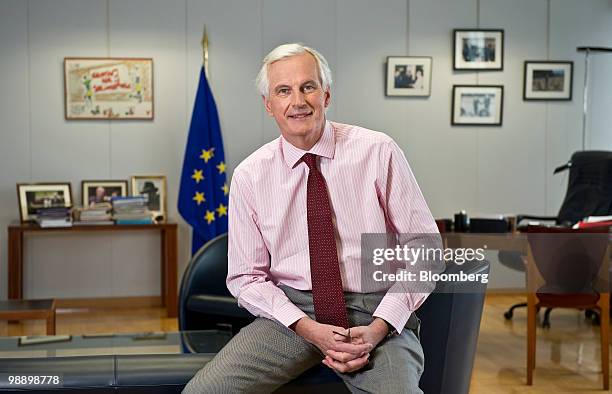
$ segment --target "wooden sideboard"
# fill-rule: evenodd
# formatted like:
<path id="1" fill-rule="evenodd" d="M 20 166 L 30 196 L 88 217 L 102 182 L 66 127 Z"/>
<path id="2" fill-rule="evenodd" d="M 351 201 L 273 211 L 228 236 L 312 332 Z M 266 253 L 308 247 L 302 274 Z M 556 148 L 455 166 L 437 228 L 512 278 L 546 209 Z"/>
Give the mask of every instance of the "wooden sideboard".
<path id="1" fill-rule="evenodd" d="M 177 274 L 177 223 L 167 223 L 140 225 L 84 225 L 61 228 L 43 228 L 33 223 L 15 223 L 8 226 L 8 298 L 14 300 L 23 299 L 23 268 L 24 234 L 51 233 L 67 233 L 72 234 L 87 233 L 149 231 L 160 232 L 161 282 L 161 294 L 162 304 L 166 309 L 168 317 L 178 317 Z"/>

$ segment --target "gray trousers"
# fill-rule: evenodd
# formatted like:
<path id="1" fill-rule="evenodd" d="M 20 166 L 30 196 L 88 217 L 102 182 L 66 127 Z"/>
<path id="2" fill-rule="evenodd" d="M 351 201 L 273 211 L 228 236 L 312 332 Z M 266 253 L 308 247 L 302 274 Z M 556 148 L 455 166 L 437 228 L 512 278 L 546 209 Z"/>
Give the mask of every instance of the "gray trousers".
<path id="1" fill-rule="evenodd" d="M 289 381 L 300 376 L 303 372 L 320 363 L 324 357 L 318 348 L 278 322 L 264 318 L 257 318 L 254 322 L 244 328 L 208 363 L 191 380 L 184 389 L 183 394 L 210 393 L 270 393 Z M 418 339 L 418 320 L 412 318 L 410 322 L 413 327 L 404 329 L 401 334 L 385 339 L 371 352 L 369 363 L 359 371 L 345 374 L 336 372 L 352 393 L 422 393 L 418 386 L 424 363 L 423 351 Z M 348 315 L 351 326 L 369 325 L 373 319 L 372 315 L 382 298 L 382 294 L 345 293 Z M 281 287 L 293 303 L 314 319 L 314 310 L 311 292 L 300 291 L 287 287 Z M 312 391 L 322 391 L 317 387 L 312 387 Z"/>

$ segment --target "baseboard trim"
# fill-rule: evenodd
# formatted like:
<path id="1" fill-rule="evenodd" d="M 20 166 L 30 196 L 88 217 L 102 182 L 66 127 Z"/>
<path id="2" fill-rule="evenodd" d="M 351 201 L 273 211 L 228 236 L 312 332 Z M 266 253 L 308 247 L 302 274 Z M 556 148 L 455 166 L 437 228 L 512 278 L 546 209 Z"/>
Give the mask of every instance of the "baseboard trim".
<path id="1" fill-rule="evenodd" d="M 162 307 L 161 296 L 133 296 L 131 297 L 110 297 L 88 298 L 78 298 L 56 299 L 56 308 L 59 309 L 84 308 L 98 308 L 102 309 L 113 308 L 155 307 Z"/>

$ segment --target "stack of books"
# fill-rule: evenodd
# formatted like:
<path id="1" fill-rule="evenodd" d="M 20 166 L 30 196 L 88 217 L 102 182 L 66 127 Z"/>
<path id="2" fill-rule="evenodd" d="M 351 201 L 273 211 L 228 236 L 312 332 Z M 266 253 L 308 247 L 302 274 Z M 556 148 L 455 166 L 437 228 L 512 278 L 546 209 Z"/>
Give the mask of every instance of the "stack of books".
<path id="1" fill-rule="evenodd" d="M 117 225 L 149 224 L 153 223 L 151 211 L 148 210 L 146 197 L 142 196 L 132 196 L 128 197 L 112 197 L 113 217 Z"/>
<path id="2" fill-rule="evenodd" d="M 70 207 L 50 207 L 46 208 L 41 208 L 37 210 L 36 222 L 43 228 L 60 227 L 71 227 L 72 223 L 70 211 Z"/>
<path id="3" fill-rule="evenodd" d="M 575 229 L 592 228 L 597 227 L 606 227 L 604 226 L 612 227 L 612 215 L 607 216 L 590 216 L 575 224 L 573 227 Z"/>
<path id="4" fill-rule="evenodd" d="M 113 223 L 111 213 L 112 207 L 110 203 L 96 203 L 91 206 L 87 208 L 78 209 L 75 213 L 75 225 L 112 225 Z"/>

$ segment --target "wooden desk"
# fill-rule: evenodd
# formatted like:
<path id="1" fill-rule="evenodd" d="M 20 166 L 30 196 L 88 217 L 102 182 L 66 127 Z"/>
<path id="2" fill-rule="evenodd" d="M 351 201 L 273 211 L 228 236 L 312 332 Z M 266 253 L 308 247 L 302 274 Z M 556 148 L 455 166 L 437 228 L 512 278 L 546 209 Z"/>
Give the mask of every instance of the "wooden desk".
<path id="1" fill-rule="evenodd" d="M 473 233 L 449 232 L 441 234 L 445 247 L 454 248 L 483 248 L 486 244 L 486 250 L 511 251 L 515 251 L 526 255 L 528 243 L 526 233 Z"/>
<path id="2" fill-rule="evenodd" d="M 21 300 L 23 296 L 23 267 L 24 233 L 81 233 L 104 232 L 147 231 L 160 231 L 161 255 L 161 291 L 162 305 L 166 307 L 168 317 L 178 317 L 177 276 L 177 223 L 167 223 L 143 225 L 95 225 L 77 226 L 62 228 L 42 228 L 32 223 L 17 223 L 9 225 L 8 230 L 8 298 L 12 300 Z"/>

